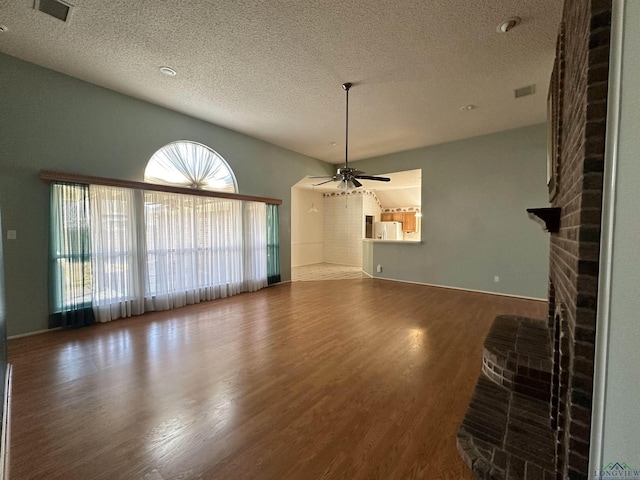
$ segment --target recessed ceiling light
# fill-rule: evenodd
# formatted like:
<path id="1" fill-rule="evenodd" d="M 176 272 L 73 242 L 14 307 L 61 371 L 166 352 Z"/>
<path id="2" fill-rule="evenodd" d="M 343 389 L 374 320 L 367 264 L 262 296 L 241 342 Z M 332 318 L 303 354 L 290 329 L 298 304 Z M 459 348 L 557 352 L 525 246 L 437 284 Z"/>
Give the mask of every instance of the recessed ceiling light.
<path id="1" fill-rule="evenodd" d="M 470 111 L 475 109 L 478 107 L 475 105 L 470 104 L 468 105 L 463 106 L 459 109 L 462 111 Z"/>
<path id="2" fill-rule="evenodd" d="M 162 66 L 161 68 L 160 66 L 160 71 L 164 74 L 168 76 L 176 76 L 177 74 L 177 72 L 171 68 L 166 66 Z"/>
<path id="3" fill-rule="evenodd" d="M 496 29 L 498 33 L 506 33 L 508 32 L 520 24 L 522 18 L 515 16 L 506 20 L 498 25 Z"/>

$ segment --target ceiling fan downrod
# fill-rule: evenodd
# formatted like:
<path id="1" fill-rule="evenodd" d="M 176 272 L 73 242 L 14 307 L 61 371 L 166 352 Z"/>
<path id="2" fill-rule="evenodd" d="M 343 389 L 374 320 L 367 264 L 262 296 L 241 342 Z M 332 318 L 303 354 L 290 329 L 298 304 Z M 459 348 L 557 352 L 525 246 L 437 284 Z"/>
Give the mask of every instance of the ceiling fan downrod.
<path id="1" fill-rule="evenodd" d="M 346 91 L 346 112 L 345 119 L 346 117 L 345 139 L 345 169 L 349 168 L 348 167 L 348 139 L 349 117 L 349 91 L 352 86 L 352 83 L 349 82 L 342 84 L 342 88 Z"/>
<path id="2" fill-rule="evenodd" d="M 387 182 L 389 182 L 391 178 L 377 176 L 365 175 L 364 172 L 348 166 L 348 139 L 349 117 L 349 91 L 353 84 L 349 82 L 341 85 L 346 93 L 345 137 L 345 163 L 343 168 L 337 168 L 336 175 L 314 176 L 308 178 L 328 179 L 326 181 L 313 185 L 318 186 L 334 181 L 339 182 L 338 188 L 346 190 L 353 188 L 358 188 L 363 186 L 359 179 Z"/>

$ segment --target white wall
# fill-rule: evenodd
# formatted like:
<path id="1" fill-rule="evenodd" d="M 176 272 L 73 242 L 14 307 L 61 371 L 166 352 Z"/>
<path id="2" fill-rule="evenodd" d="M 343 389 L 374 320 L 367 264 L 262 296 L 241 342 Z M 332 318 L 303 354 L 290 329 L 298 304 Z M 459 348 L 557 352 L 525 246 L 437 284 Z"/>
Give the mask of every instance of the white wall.
<path id="1" fill-rule="evenodd" d="M 351 191 L 347 194 L 332 196 L 327 196 L 309 189 L 292 188 L 291 196 L 292 202 L 292 231 L 291 235 L 292 241 L 292 266 L 300 266 L 323 262 L 343 265 L 362 266 L 362 240 L 365 235 L 364 215 L 373 215 L 376 222 L 380 220 L 381 205 L 374 193 L 360 190 Z M 312 203 L 320 211 L 317 213 L 307 213 Z"/>
<path id="2" fill-rule="evenodd" d="M 363 199 L 362 192 L 354 190 L 344 194 L 333 196 L 325 196 L 323 200 L 324 210 L 324 238 L 323 261 L 327 263 L 356 266 L 362 266 L 362 245 L 364 217 L 363 212 Z"/>
<path id="3" fill-rule="evenodd" d="M 640 98 L 638 91 L 640 68 L 640 3 L 636 0 L 613 0 L 614 12 L 612 26 L 612 52 L 608 114 L 605 184 L 603 207 L 603 229 L 597 329 L 592 436 L 591 471 L 603 468 L 611 462 L 623 462 L 640 471 L 640 415 L 637 410 L 640 396 L 640 231 L 639 215 L 640 201 Z"/>
<path id="4" fill-rule="evenodd" d="M 323 259 L 323 220 L 324 212 L 323 197 L 321 192 L 299 188 L 292 188 L 291 193 L 291 267 L 321 263 Z M 313 203 L 318 212 L 308 212 Z"/>
<path id="5" fill-rule="evenodd" d="M 362 196 L 363 200 L 363 216 L 374 216 L 374 222 L 380 221 L 380 218 L 382 206 L 378 198 L 374 192 L 365 191 Z M 366 228 L 363 221 L 363 226 L 362 237 L 365 238 Z"/>

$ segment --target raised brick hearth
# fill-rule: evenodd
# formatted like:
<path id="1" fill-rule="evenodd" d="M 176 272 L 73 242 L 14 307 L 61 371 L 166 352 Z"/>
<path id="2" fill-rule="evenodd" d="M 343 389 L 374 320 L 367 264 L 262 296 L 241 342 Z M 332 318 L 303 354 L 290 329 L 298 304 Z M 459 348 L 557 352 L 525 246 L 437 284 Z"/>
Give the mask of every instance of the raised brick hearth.
<path id="1" fill-rule="evenodd" d="M 555 467 L 555 438 L 550 415 L 550 399 L 552 372 L 552 347 L 547 321 L 513 316 L 498 316 L 484 342 L 483 359 L 483 368 L 465 417 L 458 433 L 457 444 L 460 454 L 478 478 L 496 480 L 551 480 L 556 478 Z"/>
<path id="2" fill-rule="evenodd" d="M 483 371 L 487 377 L 495 382 L 516 392 L 549 402 L 553 362 L 552 361 L 552 352 L 547 325 L 544 321 L 524 317 L 498 316 L 495 320 L 490 331 L 485 340 L 483 354 Z"/>

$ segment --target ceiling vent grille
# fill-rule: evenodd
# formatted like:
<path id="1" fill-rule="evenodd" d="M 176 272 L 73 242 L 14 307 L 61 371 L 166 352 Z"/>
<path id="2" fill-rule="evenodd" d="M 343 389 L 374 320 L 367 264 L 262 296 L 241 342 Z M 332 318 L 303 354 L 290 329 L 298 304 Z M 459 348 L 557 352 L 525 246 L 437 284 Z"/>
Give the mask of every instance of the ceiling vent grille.
<path id="1" fill-rule="evenodd" d="M 72 6 L 64 2 L 57 0 L 35 0 L 34 9 L 38 10 L 42 12 L 58 19 L 64 22 L 67 22 L 71 11 Z"/>
<path id="2" fill-rule="evenodd" d="M 535 84 L 534 84 L 527 86 L 516 89 L 514 91 L 515 98 L 519 98 L 531 95 L 535 93 Z"/>

